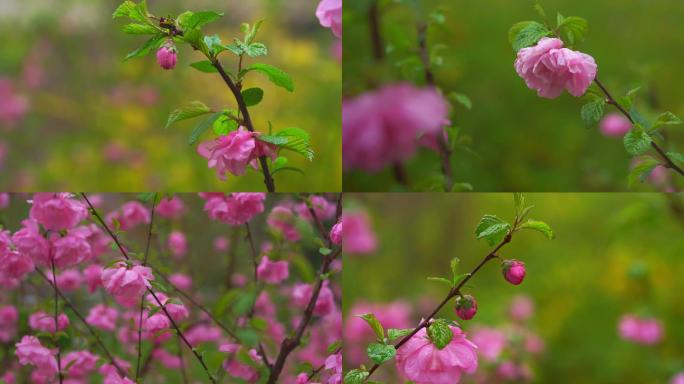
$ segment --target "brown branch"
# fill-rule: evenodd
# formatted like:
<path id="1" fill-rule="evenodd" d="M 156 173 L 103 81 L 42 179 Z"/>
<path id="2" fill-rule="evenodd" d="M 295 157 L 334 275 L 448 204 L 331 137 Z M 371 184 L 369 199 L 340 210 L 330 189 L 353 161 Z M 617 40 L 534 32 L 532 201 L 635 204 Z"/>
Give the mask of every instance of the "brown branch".
<path id="1" fill-rule="evenodd" d="M 57 349 L 56 357 L 57 361 L 59 382 L 61 384 L 63 383 L 63 374 L 61 366 L 61 352 L 55 336 L 58 331 L 58 308 L 59 310 L 58 301 L 59 296 L 58 294 L 56 280 L 56 271 L 55 267 L 54 258 L 52 258 L 51 263 L 52 277 L 55 282 L 53 286 L 54 290 L 54 324 L 55 328 L 53 334 L 53 342 L 55 342 Z"/>
<path id="2" fill-rule="evenodd" d="M 140 302 L 139 320 L 138 329 L 138 349 L 137 354 L 136 373 L 135 380 L 137 381 L 139 378 L 142 354 L 142 338 L 143 314 L 145 298 L 146 294 L 141 295 Z M 157 193 L 155 193 L 153 199 L 150 221 L 148 232 L 146 248 L 143 262 L 143 266 L 147 265 L 147 263 L 150 247 L 152 233 L 154 220 L 157 196 Z"/>
<path id="3" fill-rule="evenodd" d="M 374 0 L 370 6 L 368 15 L 369 19 L 369 24 L 373 54 L 376 61 L 380 61 L 384 59 L 384 46 L 381 32 L 379 10 L 378 1 Z"/>

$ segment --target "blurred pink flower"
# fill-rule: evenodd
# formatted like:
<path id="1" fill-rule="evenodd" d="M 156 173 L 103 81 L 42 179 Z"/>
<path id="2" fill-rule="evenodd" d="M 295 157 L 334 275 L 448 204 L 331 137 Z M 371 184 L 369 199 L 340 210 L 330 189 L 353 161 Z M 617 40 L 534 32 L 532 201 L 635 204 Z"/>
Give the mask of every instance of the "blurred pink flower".
<path id="1" fill-rule="evenodd" d="M 169 234 L 168 240 L 168 247 L 170 250 L 173 257 L 177 259 L 182 258 L 187 252 L 188 245 L 187 240 L 185 236 L 182 232 L 178 231 L 174 231 Z"/>
<path id="2" fill-rule="evenodd" d="M 534 311 L 534 303 L 530 297 L 526 295 L 520 294 L 514 296 L 508 308 L 508 314 L 513 320 L 522 322 L 527 320 L 533 315 Z"/>
<path id="3" fill-rule="evenodd" d="M 328 280 L 325 280 L 322 286 L 318 297 L 314 307 L 314 315 L 323 316 L 328 314 L 335 309 L 334 295 L 330 289 Z M 305 308 L 311 299 L 313 292 L 313 285 L 302 283 L 297 283 L 292 290 L 292 299 L 294 305 L 300 308 Z"/>
<path id="4" fill-rule="evenodd" d="M 156 212 L 159 216 L 169 218 L 178 217 L 182 215 L 185 211 L 185 206 L 182 200 L 179 197 L 175 196 L 174 197 L 161 199 L 157 205 Z"/>
<path id="5" fill-rule="evenodd" d="M 471 331 L 471 339 L 474 344 L 477 345 L 479 354 L 485 361 L 492 362 L 496 361 L 498 359 L 507 343 L 506 335 L 501 330 L 487 327 L 477 327 Z"/>
<path id="6" fill-rule="evenodd" d="M 131 201 L 123 204 L 120 209 L 107 214 L 106 219 L 110 224 L 110 225 L 115 224 L 115 221 L 119 223 L 120 229 L 126 231 L 130 230 L 139 225 L 145 223 L 149 223 L 151 219 L 151 215 L 149 209 L 147 208 L 141 203 L 137 201 Z"/>
<path id="7" fill-rule="evenodd" d="M 96 370 L 99 357 L 85 350 L 80 351 L 74 351 L 65 355 L 62 361 L 62 367 L 69 367 L 67 371 L 68 376 L 82 378 L 87 375 Z"/>
<path id="8" fill-rule="evenodd" d="M 218 236 L 214 238 L 214 240 L 213 245 L 215 250 L 218 251 L 224 251 L 228 250 L 230 244 L 228 239 L 224 236 Z"/>
<path id="9" fill-rule="evenodd" d="M 218 220 L 235 226 L 244 224 L 248 222 L 255 216 L 264 211 L 264 201 L 266 197 L 266 193 L 233 193 L 227 196 L 223 194 L 213 195 L 207 195 L 204 209 L 208 214 L 211 219 Z"/>
<path id="10" fill-rule="evenodd" d="M 79 236 L 71 234 L 66 235 L 66 236 L 53 239 L 52 244 L 54 262 L 57 267 L 62 268 L 76 265 L 91 258 L 91 248 L 89 243 L 83 238 Z"/>
<path id="11" fill-rule="evenodd" d="M 684 384 L 684 372 L 679 372 L 672 378 L 671 383 L 672 384 Z"/>
<path id="12" fill-rule="evenodd" d="M 11 80 L 0 76 L 0 122 L 7 127 L 11 128 L 21 121 L 28 111 L 29 107 L 29 101 L 23 96 L 16 94 Z"/>
<path id="13" fill-rule="evenodd" d="M 286 261 L 271 261 L 267 256 L 263 256 L 257 268 L 257 278 L 260 280 L 270 284 L 277 284 L 285 280 L 289 277 L 289 263 Z"/>
<path id="14" fill-rule="evenodd" d="M 183 290 L 188 290 L 191 288 L 192 284 L 192 279 L 190 276 L 180 273 L 175 273 L 170 276 L 169 277 L 169 281 L 176 287 Z"/>
<path id="15" fill-rule="evenodd" d="M 618 328 L 620 336 L 625 340 L 644 345 L 651 345 L 659 343 L 661 341 L 663 334 L 663 328 L 662 323 L 658 319 L 650 317 L 641 317 L 631 314 L 626 314 L 620 318 Z"/>
<path id="16" fill-rule="evenodd" d="M 343 233 L 342 240 L 345 253 L 350 254 L 367 254 L 375 252 L 377 245 L 377 240 L 374 233 L 371 228 L 371 224 L 368 216 L 364 211 L 346 212 L 342 217 Z"/>
<path id="17" fill-rule="evenodd" d="M 13 340 L 16 335 L 18 318 L 19 318 L 19 314 L 15 306 L 9 305 L 4 306 L 0 307 L 0 342 L 7 343 Z"/>
<path id="18" fill-rule="evenodd" d="M 4 209 L 8 207 L 9 205 L 10 200 L 10 196 L 9 193 L 0 193 L 0 209 Z"/>
<path id="19" fill-rule="evenodd" d="M 621 114 L 617 113 L 610 113 L 604 117 L 600 123 L 600 131 L 604 136 L 611 137 L 621 137 L 629 131 L 632 127 L 632 123 L 625 117 Z"/>
<path id="20" fill-rule="evenodd" d="M 31 329 L 44 332 L 48 332 L 52 333 L 55 332 L 55 320 L 53 315 L 40 311 L 34 313 L 29 316 L 29 325 Z M 66 329 L 70 323 L 69 319 L 64 313 L 60 313 L 57 317 L 57 331 L 61 331 Z"/>
<path id="21" fill-rule="evenodd" d="M 33 336 L 24 336 L 19 343 L 16 343 L 16 350 L 15 352 L 21 365 L 32 365 L 36 367 L 38 371 L 51 376 L 57 373 L 58 370 L 54 352 L 43 346 L 41 344 L 38 338 Z"/>
<path id="22" fill-rule="evenodd" d="M 281 233 L 287 241 L 294 242 L 300 240 L 301 236 L 296 226 L 295 216 L 291 209 L 282 205 L 280 205 L 273 208 L 267 219 L 267 224 L 272 228 Z"/>
<path id="23" fill-rule="evenodd" d="M 330 28 L 335 36 L 341 38 L 342 36 L 342 0 L 322 0 L 319 4 L 316 11 L 316 15 L 319 20 L 320 24 L 324 27 Z"/>
<path id="24" fill-rule="evenodd" d="M 86 320 L 87 323 L 92 326 L 106 331 L 114 331 L 116 328 L 116 322 L 118 318 L 118 312 L 115 308 L 109 307 L 103 304 L 98 304 L 91 308 L 87 317 Z"/>

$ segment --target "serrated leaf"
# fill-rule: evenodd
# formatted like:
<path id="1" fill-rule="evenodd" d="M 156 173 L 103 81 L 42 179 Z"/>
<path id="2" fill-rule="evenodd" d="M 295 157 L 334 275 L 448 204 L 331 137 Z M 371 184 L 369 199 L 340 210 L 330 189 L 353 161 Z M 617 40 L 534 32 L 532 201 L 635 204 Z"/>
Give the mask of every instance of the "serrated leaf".
<path id="1" fill-rule="evenodd" d="M 684 155 L 680 153 L 674 152 L 667 152 L 666 155 L 674 162 L 680 164 L 684 164 Z"/>
<path id="2" fill-rule="evenodd" d="M 649 156 L 644 157 L 640 158 L 638 164 L 633 167 L 630 171 L 628 178 L 628 185 L 630 188 L 636 185 L 637 181 L 644 182 L 646 178 L 650 175 L 654 168 L 659 165 L 659 162 L 653 158 Z"/>
<path id="3" fill-rule="evenodd" d="M 354 317 L 358 317 L 364 320 L 371 328 L 379 341 L 384 339 L 384 329 L 382 325 L 373 313 L 367 313 L 367 314 L 357 315 Z"/>
<path id="4" fill-rule="evenodd" d="M 207 60 L 203 60 L 205 61 L 201 61 L 190 64 L 191 67 L 198 70 L 199 71 L 205 73 L 218 73 L 217 69 L 213 66 L 211 62 Z"/>
<path id="5" fill-rule="evenodd" d="M 381 364 L 392 359 L 396 356 L 396 350 L 394 345 L 390 345 L 377 343 L 370 343 L 367 348 L 367 355 L 373 362 L 377 364 Z"/>
<path id="6" fill-rule="evenodd" d="M 171 112 L 167 121 L 165 128 L 169 127 L 176 122 L 200 116 L 206 114 L 213 112 L 208 106 L 199 101 L 194 101 L 184 107 L 177 109 Z"/>
<path id="7" fill-rule="evenodd" d="M 253 57 L 263 56 L 268 54 L 268 50 L 266 46 L 264 44 L 260 43 L 253 43 L 245 47 L 244 51 L 248 56 Z"/>
<path id="8" fill-rule="evenodd" d="M 150 34 L 153 35 L 159 32 L 154 26 L 147 24 L 130 23 L 123 26 L 122 30 L 124 33 L 136 35 L 146 35 Z"/>
<path id="9" fill-rule="evenodd" d="M 428 336 L 433 345 L 434 345 L 441 350 L 449 344 L 453 338 L 453 332 L 445 321 L 436 320 L 428 326 L 427 331 Z"/>
<path id="10" fill-rule="evenodd" d="M 187 29 L 199 28 L 207 24 L 216 20 L 224 15 L 223 13 L 212 11 L 200 11 L 192 14 L 185 22 L 183 26 Z"/>
<path id="11" fill-rule="evenodd" d="M 523 48 L 529 47 L 535 45 L 542 38 L 551 34 L 552 32 L 544 25 L 535 21 L 526 21 L 515 24 L 509 31 L 509 41 L 511 41 L 512 47 L 516 52 Z"/>
<path id="12" fill-rule="evenodd" d="M 359 369 L 353 369 L 345 374 L 344 379 L 344 384 L 362 384 L 366 381 L 364 380 L 369 376 L 369 372 Z"/>
<path id="13" fill-rule="evenodd" d="M 585 39 L 588 29 L 588 23 L 586 19 L 574 16 L 563 18 L 562 22 L 559 24 L 557 29 L 562 39 L 569 45 L 573 45 L 581 43 Z"/>
<path id="14" fill-rule="evenodd" d="M 591 126 L 599 122 L 603 115 L 605 110 L 605 100 L 602 98 L 598 98 L 583 105 L 581 109 L 581 117 L 585 125 Z"/>
<path id="15" fill-rule="evenodd" d="M 259 135 L 258 139 L 298 153 L 306 158 L 310 161 L 312 161 L 314 156 L 314 152 L 309 143 L 310 138 L 307 132 L 299 128 L 286 128 L 279 131 L 272 135 Z"/>
<path id="16" fill-rule="evenodd" d="M 339 349 L 341 349 L 343 344 L 341 340 L 338 340 L 327 346 L 326 350 L 328 354 L 332 354 L 336 352 Z"/>
<path id="17" fill-rule="evenodd" d="M 165 36 L 162 34 L 158 34 L 147 40 L 143 46 L 130 53 L 124 58 L 124 62 L 132 58 L 145 56 L 154 50 L 159 47 L 164 40 Z"/>
<path id="18" fill-rule="evenodd" d="M 658 129 L 663 126 L 672 125 L 677 125 L 682 124 L 682 120 L 678 117 L 672 113 L 668 111 L 659 115 L 649 130 L 650 133 L 654 132 Z"/>
<path id="19" fill-rule="evenodd" d="M 289 91 L 292 92 L 294 91 L 294 86 L 292 80 L 288 74 L 280 69 L 274 66 L 262 63 L 254 63 L 240 72 L 240 76 L 241 78 L 246 74 L 251 71 L 256 71 L 265 74 L 272 83 Z"/>
<path id="20" fill-rule="evenodd" d="M 188 140 L 188 145 L 192 145 L 196 143 L 201 135 L 224 113 L 222 112 L 217 112 L 212 115 L 197 125 L 196 125 L 191 134 Z"/>
<path id="21" fill-rule="evenodd" d="M 627 94 L 618 100 L 618 102 L 625 110 L 629 110 L 633 108 L 634 100 L 635 97 L 637 93 L 641 88 L 642 87 L 636 87 L 627 92 Z"/>
<path id="22" fill-rule="evenodd" d="M 261 88 L 250 88 L 242 91 L 242 96 L 245 102 L 248 107 L 256 105 L 260 103 L 263 98 L 264 93 Z"/>
<path id="23" fill-rule="evenodd" d="M 550 226 L 546 223 L 538 220 L 529 219 L 529 220 L 519 226 L 520 229 L 528 229 L 537 231 L 541 233 L 550 239 L 554 239 L 555 235 L 553 231 Z"/>
<path id="24" fill-rule="evenodd" d="M 129 17 L 130 12 L 134 9 L 135 5 L 135 3 L 131 1 L 128 0 L 121 3 L 113 13 L 112 18 L 114 19 L 122 17 Z"/>
<path id="25" fill-rule="evenodd" d="M 142 0 L 142 1 L 134 5 L 128 14 L 129 18 L 136 21 L 143 23 L 150 23 L 148 16 L 147 5 L 146 0 Z"/>
<path id="26" fill-rule="evenodd" d="M 220 37 L 218 35 L 215 35 L 211 36 L 204 36 L 203 41 L 207 47 L 207 48 L 211 54 L 215 55 L 225 49 L 222 45 Z"/>
<path id="27" fill-rule="evenodd" d="M 391 328 L 387 330 L 387 336 L 390 341 L 392 341 L 410 334 L 415 330 L 413 329 L 397 329 Z"/>
<path id="28" fill-rule="evenodd" d="M 643 128 L 640 124 L 635 124 L 630 131 L 626 133 L 623 139 L 624 146 L 627 152 L 632 155 L 641 155 L 649 150 L 652 142 L 651 136 L 646 133 Z"/>
<path id="29" fill-rule="evenodd" d="M 510 228 L 510 224 L 494 215 L 484 215 L 476 227 L 475 233 L 478 240 L 479 239 L 484 238 L 489 245 L 494 245 L 502 241 Z"/>
<path id="30" fill-rule="evenodd" d="M 452 281 L 445 278 L 439 277 L 427 277 L 427 280 L 437 282 L 443 283 L 450 287 L 454 286 L 453 285 Z"/>

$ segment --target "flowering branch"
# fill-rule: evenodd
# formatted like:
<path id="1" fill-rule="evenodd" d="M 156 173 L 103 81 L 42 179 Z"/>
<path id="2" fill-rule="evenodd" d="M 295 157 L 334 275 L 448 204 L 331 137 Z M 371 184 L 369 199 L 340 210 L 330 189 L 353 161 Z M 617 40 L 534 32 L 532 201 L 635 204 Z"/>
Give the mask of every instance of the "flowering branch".
<path id="1" fill-rule="evenodd" d="M 141 296 L 140 301 L 139 321 L 138 326 L 138 349 L 137 354 L 136 373 L 135 380 L 137 381 L 139 377 L 142 354 L 142 335 L 143 315 L 145 298 L 146 294 L 144 292 Z M 155 193 L 152 199 L 152 205 L 150 219 L 150 223 L 148 231 L 146 247 L 142 266 L 146 266 L 147 264 L 150 246 L 156 206 L 157 200 L 157 193 Z"/>

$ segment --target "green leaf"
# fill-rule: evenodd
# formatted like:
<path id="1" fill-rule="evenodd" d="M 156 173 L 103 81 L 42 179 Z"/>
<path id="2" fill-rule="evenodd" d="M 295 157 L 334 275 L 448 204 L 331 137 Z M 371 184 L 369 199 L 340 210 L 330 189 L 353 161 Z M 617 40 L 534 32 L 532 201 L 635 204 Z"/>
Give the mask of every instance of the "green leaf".
<path id="1" fill-rule="evenodd" d="M 120 4 L 117 8 L 113 13 L 112 18 L 114 19 L 122 17 L 129 17 L 131 11 L 135 8 L 136 4 L 132 1 L 127 0 Z"/>
<path id="2" fill-rule="evenodd" d="M 201 72 L 206 73 L 218 73 L 217 69 L 213 66 L 211 62 L 207 60 L 203 60 L 205 61 L 201 61 L 190 64 L 191 67 L 196 69 Z"/>
<path id="3" fill-rule="evenodd" d="M 136 35 L 153 35 L 159 32 L 154 26 L 147 24 L 130 23 L 123 26 L 122 30 L 124 33 Z"/>
<path id="4" fill-rule="evenodd" d="M 294 91 L 294 86 L 292 80 L 288 74 L 280 69 L 274 66 L 262 63 L 254 63 L 240 72 L 240 76 L 241 78 L 247 73 L 251 71 L 256 71 L 265 74 L 272 83 L 289 91 L 292 92 Z"/>
<path id="5" fill-rule="evenodd" d="M 392 341 L 410 334 L 415 330 L 413 329 L 397 329 L 391 328 L 387 330 L 387 335 L 388 339 Z"/>
<path id="6" fill-rule="evenodd" d="M 245 34 L 245 41 L 247 44 L 251 44 L 255 37 L 261 27 L 263 20 L 259 20 L 251 27 L 251 29 L 249 24 L 245 23 L 242 24 L 242 29 Z"/>
<path id="7" fill-rule="evenodd" d="M 394 346 L 385 344 L 376 343 L 368 344 L 367 351 L 367 355 L 373 362 L 377 364 L 381 364 L 394 358 L 396 354 L 396 350 Z"/>
<path id="8" fill-rule="evenodd" d="M 319 253 L 324 256 L 326 256 L 332 253 L 332 250 L 329 248 L 325 247 L 321 247 L 320 249 L 319 247 Z"/>
<path id="9" fill-rule="evenodd" d="M 209 51 L 211 53 L 214 55 L 225 49 L 222 45 L 220 37 L 218 35 L 215 35 L 211 36 L 204 36 L 203 40 Z"/>
<path id="10" fill-rule="evenodd" d="M 445 321 L 441 320 L 436 320 L 428 326 L 427 333 L 429 338 L 433 345 L 434 345 L 440 350 L 447 346 L 451 341 L 453 337 L 453 332 Z"/>
<path id="11" fill-rule="evenodd" d="M 634 99 L 637 93 L 641 88 L 642 87 L 638 87 L 628 91 L 626 95 L 619 99 L 618 102 L 625 110 L 629 110 L 632 109 L 634 103 Z"/>
<path id="12" fill-rule="evenodd" d="M 191 134 L 188 140 L 188 144 L 191 145 L 195 144 L 201 135 L 224 113 L 222 112 L 217 112 L 212 115 L 197 125 L 196 125 Z"/>
<path id="13" fill-rule="evenodd" d="M 550 239 L 554 239 L 555 235 L 553 231 L 547 223 L 537 220 L 530 219 L 524 223 L 520 225 L 519 229 L 528 229 L 537 231 L 541 233 Z"/>
<path id="14" fill-rule="evenodd" d="M 460 260 L 457 256 L 450 261 L 450 268 L 452 272 L 452 278 L 454 278 L 458 275 L 458 271 L 460 264 Z"/>
<path id="15" fill-rule="evenodd" d="M 359 369 L 353 369 L 345 374 L 344 379 L 344 384 L 362 384 L 366 381 L 364 380 L 369 376 L 369 372 Z"/>
<path id="16" fill-rule="evenodd" d="M 469 110 L 473 109 L 472 108 L 472 103 L 469 97 L 463 94 L 453 92 L 449 94 L 449 97 L 454 99 L 457 102 L 462 105 Z"/>
<path id="17" fill-rule="evenodd" d="M 287 164 L 288 160 L 286 157 L 280 156 L 281 157 L 277 157 L 272 163 L 272 166 L 274 170 L 276 170 L 283 167 Z"/>
<path id="18" fill-rule="evenodd" d="M 489 245 L 494 245 L 502 241 L 510 229 L 510 224 L 494 215 L 484 215 L 476 227 L 475 233 L 478 239 L 484 238 Z"/>
<path id="19" fill-rule="evenodd" d="M 586 19 L 580 17 L 570 16 L 572 17 L 563 18 L 561 23 L 558 26 L 558 31 L 562 39 L 569 45 L 573 45 L 581 43 L 585 39 L 588 29 L 588 23 Z"/>
<path id="20" fill-rule="evenodd" d="M 224 110 L 224 114 L 215 121 L 213 125 L 213 130 L 216 135 L 227 135 L 228 133 L 238 129 L 238 122 L 233 119 L 228 117 Z"/>
<path id="21" fill-rule="evenodd" d="M 150 280 L 150 283 L 155 290 L 166 293 L 167 292 L 169 292 L 169 287 L 165 284 L 162 282 L 158 280 Z"/>
<path id="22" fill-rule="evenodd" d="M 302 169 L 295 167 L 287 166 L 283 166 L 285 167 L 280 167 L 276 169 L 272 172 L 272 175 L 277 173 L 286 171 L 295 172 L 305 176 L 306 174 Z"/>
<path id="23" fill-rule="evenodd" d="M 149 39 L 143 46 L 130 53 L 125 57 L 123 61 L 126 61 L 132 58 L 145 56 L 154 50 L 155 50 L 162 44 L 160 43 L 164 41 L 165 37 L 163 34 L 158 34 Z"/>
<path id="24" fill-rule="evenodd" d="M 659 128 L 663 126 L 672 125 L 677 125 L 682 124 L 682 120 L 678 117 L 672 113 L 668 111 L 659 115 L 649 130 L 650 133 L 655 132 Z"/>
<path id="25" fill-rule="evenodd" d="M 653 158 L 649 156 L 645 156 L 638 159 L 638 163 L 630 171 L 628 178 L 628 185 L 631 189 L 635 184 L 636 186 L 637 181 L 644 182 L 646 178 L 650 175 L 654 168 L 659 165 L 659 162 Z"/>
<path id="26" fill-rule="evenodd" d="M 182 39 L 186 42 L 200 50 L 205 51 L 208 53 L 208 49 L 203 41 L 203 37 L 201 31 L 197 29 L 185 29 Z"/>
<path id="27" fill-rule="evenodd" d="M 207 24 L 216 20 L 225 14 L 213 11 L 201 11 L 193 14 L 185 21 L 184 27 L 187 29 L 199 28 Z"/>
<path id="28" fill-rule="evenodd" d="M 371 328 L 375 334 L 378 340 L 382 341 L 384 338 L 384 328 L 374 314 L 370 313 L 359 315 L 354 316 L 360 318 L 367 322 L 367 323 Z"/>
<path id="29" fill-rule="evenodd" d="M 206 114 L 213 112 L 208 106 L 199 101 L 193 101 L 188 105 L 182 108 L 177 109 L 172 112 L 171 113 L 165 126 L 165 128 L 169 128 L 173 124 L 180 121 L 200 116 Z"/>
<path id="30" fill-rule="evenodd" d="M 262 141 L 270 143 L 295 152 L 305 157 L 310 161 L 314 158 L 314 152 L 309 143 L 310 138 L 307 132 L 299 128 L 287 128 L 270 135 L 259 135 L 258 139 Z"/>
<path id="31" fill-rule="evenodd" d="M 256 105 L 260 103 L 263 98 L 264 93 L 262 89 L 258 88 L 250 88 L 242 91 L 242 96 L 245 102 L 248 107 Z"/>
<path id="32" fill-rule="evenodd" d="M 445 278 L 439 277 L 427 277 L 427 280 L 432 281 L 443 283 L 450 287 L 453 287 L 453 285 L 452 281 Z"/>
<path id="33" fill-rule="evenodd" d="M 680 164 L 684 164 L 684 155 L 680 153 L 674 152 L 667 152 L 666 155 L 674 162 Z"/>
<path id="34" fill-rule="evenodd" d="M 264 44 L 260 43 L 252 43 L 244 49 L 244 51 L 248 56 L 253 57 L 263 56 L 268 54 L 268 50 L 266 46 Z"/>
<path id="35" fill-rule="evenodd" d="M 130 19 L 146 24 L 150 24 L 150 19 L 149 21 L 148 16 L 147 5 L 146 0 L 143 0 L 139 3 L 135 4 L 129 12 L 128 15 Z"/>
<path id="36" fill-rule="evenodd" d="M 523 48 L 535 45 L 540 39 L 551 34 L 552 33 L 547 27 L 540 23 L 535 21 L 524 21 L 516 24 L 509 30 L 509 40 L 513 48 L 516 52 Z"/>
<path id="37" fill-rule="evenodd" d="M 326 349 L 326 350 L 328 354 L 332 354 L 336 352 L 337 350 L 342 348 L 343 344 L 341 340 L 339 340 L 330 344 Z"/>
<path id="38" fill-rule="evenodd" d="M 635 124 L 630 131 L 626 133 L 623 139 L 624 145 L 627 152 L 632 155 L 639 155 L 647 152 L 650 148 L 652 141 L 651 136 L 646 133 L 643 128 L 640 124 Z"/>
<path id="39" fill-rule="evenodd" d="M 599 122 L 602 117 L 604 113 L 605 107 L 605 100 L 602 98 L 596 98 L 596 99 L 582 106 L 581 111 L 581 115 L 582 119 L 587 126 L 591 126 Z"/>

